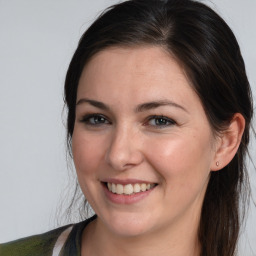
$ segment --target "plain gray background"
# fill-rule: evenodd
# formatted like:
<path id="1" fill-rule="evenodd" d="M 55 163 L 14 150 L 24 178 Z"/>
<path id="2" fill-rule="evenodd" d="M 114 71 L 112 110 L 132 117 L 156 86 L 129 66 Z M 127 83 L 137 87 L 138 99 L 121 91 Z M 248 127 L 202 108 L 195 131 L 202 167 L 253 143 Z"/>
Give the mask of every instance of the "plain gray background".
<path id="1" fill-rule="evenodd" d="M 55 226 L 55 214 L 58 204 L 68 182 L 68 174 L 65 149 L 65 130 L 62 119 L 63 101 L 63 84 L 67 67 L 80 37 L 84 31 L 104 8 L 119 1 L 112 0 L 0 0 L 0 160 L 1 164 L 0 173 L 0 243 L 26 236 L 47 231 Z M 239 41 L 255 98 L 256 92 L 256 48 L 256 0 L 211 0 L 213 1 L 202 1 L 211 5 L 226 21 L 232 28 Z M 256 247 L 254 242 L 256 238 L 256 208 L 252 207 L 249 213 L 247 225 L 241 240 L 241 255 L 246 256 L 256 255 Z M 254 196 L 256 199 L 256 175 L 251 173 Z M 256 162 L 255 146 L 256 142 L 254 137 L 251 153 Z M 250 252 L 249 240 L 255 253 Z M 252 170 L 255 174 L 256 170 Z"/>

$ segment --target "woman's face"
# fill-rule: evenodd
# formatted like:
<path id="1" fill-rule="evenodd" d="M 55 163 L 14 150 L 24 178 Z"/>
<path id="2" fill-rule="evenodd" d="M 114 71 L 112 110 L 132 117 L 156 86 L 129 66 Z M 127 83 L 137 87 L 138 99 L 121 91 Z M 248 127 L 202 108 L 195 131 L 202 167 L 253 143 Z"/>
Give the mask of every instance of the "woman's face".
<path id="1" fill-rule="evenodd" d="M 99 223 L 106 229 L 119 235 L 132 236 L 172 229 L 178 225 L 183 225 L 186 230 L 192 222 L 198 224 L 202 203 L 207 185 L 211 168 L 215 163 L 215 141 L 209 124 L 201 103 L 198 97 L 191 87 L 181 67 L 161 47 L 139 47 L 135 48 L 110 48 L 102 51 L 94 56 L 84 69 L 79 82 L 77 95 L 76 118 L 72 140 L 72 146 L 75 165 L 81 189 L 99 218 Z"/>

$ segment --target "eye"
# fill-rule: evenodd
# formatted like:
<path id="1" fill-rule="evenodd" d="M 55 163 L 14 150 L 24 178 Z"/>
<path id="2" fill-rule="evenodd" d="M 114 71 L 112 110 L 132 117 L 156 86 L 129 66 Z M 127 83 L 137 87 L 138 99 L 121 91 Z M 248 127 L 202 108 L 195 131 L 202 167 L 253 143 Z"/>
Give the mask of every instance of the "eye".
<path id="1" fill-rule="evenodd" d="M 147 125 L 152 126 L 156 126 L 160 128 L 162 128 L 168 126 L 175 125 L 176 123 L 175 121 L 167 117 L 163 116 L 152 116 L 148 118 Z"/>
<path id="2" fill-rule="evenodd" d="M 96 125 L 94 126 L 105 124 L 110 124 L 110 123 L 103 115 L 99 114 L 90 114 L 83 116 L 83 118 L 79 121 L 82 122 L 88 125 L 93 125 L 91 126 Z"/>

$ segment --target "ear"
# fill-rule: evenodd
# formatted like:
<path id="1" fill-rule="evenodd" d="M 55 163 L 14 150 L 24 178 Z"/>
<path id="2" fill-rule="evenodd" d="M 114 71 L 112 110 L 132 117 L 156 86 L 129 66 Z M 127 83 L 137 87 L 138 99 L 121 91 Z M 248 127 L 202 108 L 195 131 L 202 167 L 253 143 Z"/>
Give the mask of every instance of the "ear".
<path id="1" fill-rule="evenodd" d="M 211 168 L 212 171 L 217 171 L 223 168 L 227 165 L 228 165 L 235 155 L 237 151 L 241 141 L 245 126 L 245 120 L 243 116 L 239 113 L 236 113 L 233 117 L 230 123 L 228 128 L 220 135 L 219 139 L 217 139 L 216 151 L 215 156 L 212 163 Z"/>

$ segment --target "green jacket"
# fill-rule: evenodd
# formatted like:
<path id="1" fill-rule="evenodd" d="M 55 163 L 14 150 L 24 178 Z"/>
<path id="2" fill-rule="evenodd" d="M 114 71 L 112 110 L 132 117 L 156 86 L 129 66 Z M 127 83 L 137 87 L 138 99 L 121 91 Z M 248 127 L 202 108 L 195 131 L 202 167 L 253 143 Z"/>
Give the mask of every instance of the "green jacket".
<path id="1" fill-rule="evenodd" d="M 63 256 L 80 256 L 81 241 L 82 233 L 87 224 L 96 218 L 96 215 L 91 218 L 77 224 L 64 226 L 53 230 L 46 233 L 29 237 L 2 244 L 0 244 L 0 256 Z"/>

